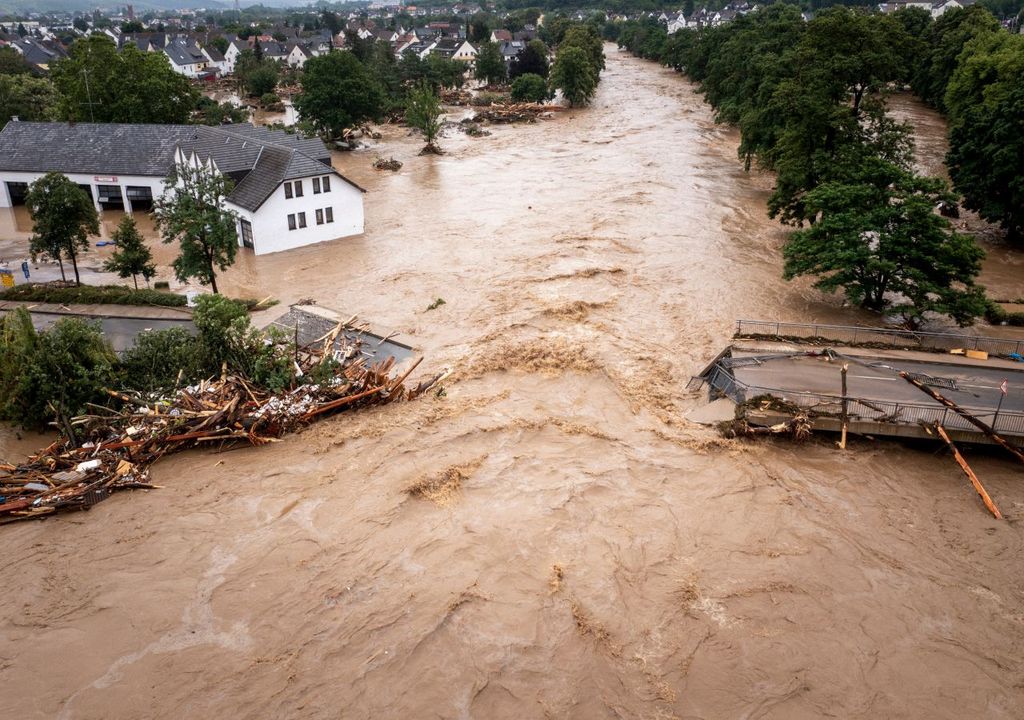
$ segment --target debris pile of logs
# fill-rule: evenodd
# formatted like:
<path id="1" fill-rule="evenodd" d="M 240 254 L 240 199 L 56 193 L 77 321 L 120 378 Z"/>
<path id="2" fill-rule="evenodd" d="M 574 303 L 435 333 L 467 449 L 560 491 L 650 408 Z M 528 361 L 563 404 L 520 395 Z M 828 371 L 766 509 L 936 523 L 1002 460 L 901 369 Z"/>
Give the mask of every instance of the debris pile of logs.
<path id="1" fill-rule="evenodd" d="M 403 166 L 402 162 L 395 160 L 393 157 L 386 160 L 383 158 L 378 158 L 373 165 L 375 169 L 382 170 L 397 171 Z"/>
<path id="2" fill-rule="evenodd" d="M 443 373 L 409 389 L 403 383 L 419 363 L 419 359 L 400 376 L 394 377 L 394 358 L 368 366 L 356 342 L 347 341 L 340 326 L 317 341 L 323 346 L 308 346 L 295 351 L 296 375 L 317 371 L 325 378 L 317 384 L 298 384 L 289 391 L 270 393 L 237 376 L 228 375 L 178 390 L 167 397 L 155 399 L 131 394 L 109 391 L 123 406 L 119 409 L 96 406 L 96 413 L 72 420 L 76 438 L 59 440 L 19 464 L 0 464 L 0 524 L 50 516 L 62 511 L 87 509 L 119 490 L 156 487 L 150 481 L 150 466 L 164 455 L 194 447 L 217 447 L 238 443 L 260 445 L 277 441 L 285 434 L 324 417 L 345 410 L 414 399 L 441 380 Z"/>
<path id="3" fill-rule="evenodd" d="M 470 91 L 455 89 L 446 89 L 441 91 L 440 98 L 441 102 L 446 105 L 459 106 L 463 106 L 470 105 L 474 96 Z"/>
<path id="4" fill-rule="evenodd" d="M 522 122 L 534 122 L 540 117 L 550 112 L 565 109 L 560 106 L 534 103 L 512 103 L 510 104 L 495 104 L 476 112 L 472 119 L 473 122 L 509 123 Z"/>

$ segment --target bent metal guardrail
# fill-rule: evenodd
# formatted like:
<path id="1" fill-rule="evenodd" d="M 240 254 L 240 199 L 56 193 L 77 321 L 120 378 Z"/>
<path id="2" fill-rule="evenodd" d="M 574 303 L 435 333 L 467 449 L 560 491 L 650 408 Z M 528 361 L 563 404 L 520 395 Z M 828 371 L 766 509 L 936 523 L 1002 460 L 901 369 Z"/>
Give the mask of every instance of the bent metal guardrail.
<path id="1" fill-rule="evenodd" d="M 756 320 L 736 320 L 736 337 L 754 337 L 801 338 L 808 339 L 815 338 L 855 344 L 874 344 L 891 346 L 895 348 L 921 348 L 947 351 L 958 348 L 969 350 L 981 350 L 993 355 L 1008 356 L 1012 354 L 1024 355 L 1024 340 L 965 335 L 956 333 L 922 332 L 879 328 L 811 323 L 792 323 Z"/>
<path id="2" fill-rule="evenodd" d="M 906 425 L 931 424 L 939 423 L 950 430 L 979 431 L 959 415 L 938 403 L 895 402 L 847 396 L 849 419 Z M 739 404 L 763 395 L 769 395 L 818 416 L 840 417 L 843 397 L 836 395 L 779 389 L 748 384 L 736 379 L 726 367 L 716 363 L 701 379 L 717 391 Z M 1024 436 L 1024 413 L 1008 411 L 995 412 L 992 408 L 965 408 L 965 410 L 1003 435 Z"/>

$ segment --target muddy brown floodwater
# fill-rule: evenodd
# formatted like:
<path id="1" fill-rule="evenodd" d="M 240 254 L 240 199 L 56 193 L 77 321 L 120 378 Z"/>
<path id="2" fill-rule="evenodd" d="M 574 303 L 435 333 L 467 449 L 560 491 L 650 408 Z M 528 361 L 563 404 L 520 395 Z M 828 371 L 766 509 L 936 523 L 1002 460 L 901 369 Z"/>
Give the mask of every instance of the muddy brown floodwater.
<path id="1" fill-rule="evenodd" d="M 448 134 L 445 157 L 416 157 L 419 142 L 392 128 L 379 148 L 338 158 L 339 167 L 368 189 L 366 236 L 243 262 L 225 278 L 230 291 L 295 300 L 305 296 L 403 331 L 426 356 L 423 372 L 454 368 L 444 395 L 329 420 L 272 447 L 174 455 L 154 468 L 162 490 L 117 496 L 86 514 L 2 528 L 4 591 L 0 645 L 0 716 L 15 718 L 821 718 L 1020 718 L 1024 704 L 1024 581 L 1021 524 L 1024 496 L 1019 469 L 993 453 L 972 453 L 972 464 L 1009 520 L 992 520 L 949 457 L 926 448 L 860 440 L 841 453 L 825 437 L 803 445 L 728 442 L 683 418 L 700 400 L 683 389 L 690 375 L 727 341 L 736 316 L 851 322 L 866 319 L 808 288 L 780 280 L 781 231 L 764 217 L 769 178 L 744 174 L 735 158 L 736 136 L 719 126 L 685 79 L 608 48 L 608 67 L 593 107 L 530 126 L 501 127 L 482 140 Z M 375 152 L 406 162 L 394 176 L 370 169 Z"/>

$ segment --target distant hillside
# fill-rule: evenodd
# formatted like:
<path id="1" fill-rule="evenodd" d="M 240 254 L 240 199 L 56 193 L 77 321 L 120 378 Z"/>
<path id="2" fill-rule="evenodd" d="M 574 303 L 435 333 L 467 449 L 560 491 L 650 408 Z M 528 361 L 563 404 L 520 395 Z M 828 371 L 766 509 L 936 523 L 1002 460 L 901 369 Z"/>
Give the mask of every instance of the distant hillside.
<path id="1" fill-rule="evenodd" d="M 20 15 L 32 12 L 90 12 L 98 7 L 102 11 L 113 11 L 125 7 L 126 1 L 101 0 L 97 2 L 93 0 L 0 0 L 0 15 Z M 133 5 L 137 13 L 154 10 L 193 9 L 198 8 L 221 9 L 233 7 L 233 3 L 224 2 L 220 0 L 134 0 Z M 294 2 L 284 4 L 299 4 Z"/>

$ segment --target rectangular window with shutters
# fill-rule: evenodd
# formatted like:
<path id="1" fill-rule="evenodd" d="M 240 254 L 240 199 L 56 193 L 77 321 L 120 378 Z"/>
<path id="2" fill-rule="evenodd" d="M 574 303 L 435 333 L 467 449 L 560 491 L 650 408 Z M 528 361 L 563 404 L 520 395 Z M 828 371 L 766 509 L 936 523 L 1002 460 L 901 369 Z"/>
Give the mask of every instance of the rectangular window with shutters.
<path id="1" fill-rule="evenodd" d="M 284 184 L 284 190 L 286 199 L 291 199 L 293 196 L 292 185 L 289 181 Z"/>
<path id="2" fill-rule="evenodd" d="M 296 230 L 296 216 L 293 214 L 288 214 L 287 218 L 288 222 L 288 226 L 289 230 Z"/>
<path id="3" fill-rule="evenodd" d="M 322 178 L 322 184 L 323 192 L 330 192 L 331 188 L 330 187 L 330 179 L 329 175 Z"/>
<path id="4" fill-rule="evenodd" d="M 294 187 L 294 191 L 295 197 L 303 197 L 303 188 L 301 180 L 298 180 L 293 183 Z"/>
<path id="5" fill-rule="evenodd" d="M 313 194 L 320 194 L 321 190 L 320 178 L 313 178 L 312 182 L 313 190 Z"/>
<path id="6" fill-rule="evenodd" d="M 333 215 L 333 207 L 329 207 L 325 209 L 326 223 L 333 223 L 334 220 Z"/>
<path id="7" fill-rule="evenodd" d="M 315 211 L 316 215 L 316 224 L 319 225 L 323 224 L 324 220 L 324 214 L 322 209 L 318 209 Z"/>
<path id="8" fill-rule="evenodd" d="M 298 214 L 298 228 L 306 228 L 306 212 L 302 212 Z"/>

